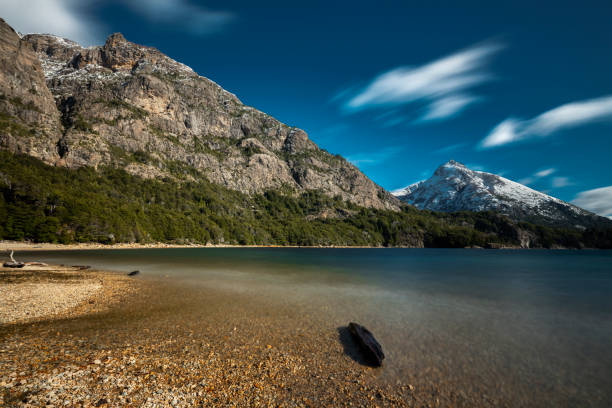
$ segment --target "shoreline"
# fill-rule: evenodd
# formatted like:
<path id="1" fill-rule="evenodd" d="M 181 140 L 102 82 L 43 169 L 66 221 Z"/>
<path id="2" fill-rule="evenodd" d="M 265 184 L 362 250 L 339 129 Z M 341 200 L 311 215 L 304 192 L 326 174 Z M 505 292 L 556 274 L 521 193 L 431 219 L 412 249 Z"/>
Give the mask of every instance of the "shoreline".
<path id="1" fill-rule="evenodd" d="M 274 245 L 246 245 L 224 244 L 184 244 L 150 243 L 145 244 L 137 243 L 121 243 L 111 244 L 89 243 L 64 244 L 48 243 L 36 243 L 25 241 L 0 241 L 0 252 L 13 250 L 16 251 L 41 251 L 84 250 L 114 250 L 119 249 L 123 250 L 134 249 L 163 249 L 186 248 L 208 248 L 212 249 L 225 248 L 283 248 L 306 249 L 462 249 L 485 250 L 578 250 L 574 248 L 565 248 L 561 247 L 549 248 L 523 248 L 515 246 L 505 246 L 488 248 L 480 247 L 452 248 L 416 247 L 395 247 L 373 246 L 343 246 L 339 245 L 323 246 Z M 581 248 L 581 250 L 595 250 L 598 248 Z"/>
<path id="2" fill-rule="evenodd" d="M 480 407 L 491 406 L 530 406 L 561 405 L 578 400 L 597 402 L 598 394 L 592 386 L 584 392 L 552 386 L 546 381 L 532 394 L 534 375 L 522 376 L 539 350 L 517 349 L 526 360 L 508 374 L 499 360 L 494 366 L 479 350 L 472 353 L 471 348 L 501 337 L 487 337 L 473 343 L 460 337 L 469 321 L 454 327 L 446 320 L 429 330 L 430 312 L 439 313 L 439 307 L 420 309 L 421 300 L 415 299 L 416 313 L 407 313 L 411 326 L 397 327 L 386 333 L 376 322 L 376 316 L 346 300 L 362 299 L 360 291 L 336 302 L 335 290 L 312 297 L 313 292 L 286 292 L 258 290 L 269 281 L 246 281 L 243 287 L 230 278 L 231 285 L 143 273 L 134 279 L 120 273 L 86 270 L 75 267 L 48 267 L 37 266 L 36 270 L 2 269 L 0 284 L 43 282 L 62 286 L 68 280 L 79 286 L 79 281 L 69 274 L 125 281 L 131 291 L 101 293 L 68 312 L 0 326 L 0 406 L 145 406 L 274 406 L 293 407 L 354 406 L 377 407 L 428 406 Z M 380 369 L 365 365 L 346 326 L 349 321 L 361 322 L 371 328 L 383 345 L 388 358 Z M 45 299 L 37 293 L 32 298 L 37 305 L 45 305 Z M 464 308 L 458 307 L 452 316 L 464 316 Z M 33 253 L 28 256 L 44 258 L 44 253 Z M 550 378 L 578 378 L 555 374 Z M 477 318 L 478 327 L 487 327 Z M 399 345 L 405 341 L 410 342 L 409 347 Z M 448 302 L 437 303 L 448 309 Z"/>
<path id="3" fill-rule="evenodd" d="M 431 399 L 432 388 L 418 389 L 406 382 L 395 384 L 380 383 L 377 378 L 382 371 L 360 364 L 347 354 L 347 345 L 338 340 L 337 324 L 325 323 L 300 309 L 275 308 L 261 297 L 154 279 L 132 279 L 123 274 L 48 266 L 30 270 L 1 268 L 0 277 L 11 275 L 9 285 L 29 284 L 43 278 L 51 285 L 61 285 L 66 273 L 134 283 L 131 292 L 103 291 L 68 311 L 0 325 L 0 406 L 169 406 L 180 407 L 203 406 L 284 406 L 290 407 L 325 406 L 408 406 L 411 400 Z M 38 305 L 46 303 L 42 297 L 33 297 Z M 7 285 L 7 279 L 1 279 L 0 284 Z M 227 303 L 228 293 L 234 301 Z"/>
<path id="4" fill-rule="evenodd" d="M 8 268 L 0 266 L 0 326 L 4 325 L 27 324 L 43 321 L 51 321 L 64 318 L 81 316 L 96 313 L 110 308 L 128 293 L 133 291 L 135 281 L 120 273 L 93 269 L 86 269 L 76 266 L 46 265 L 27 265 L 21 268 Z"/>
<path id="5" fill-rule="evenodd" d="M 5 251 L 16 250 L 27 251 L 64 250 L 122 249 L 154 249 L 177 248 L 209 248 L 213 249 L 218 248 L 319 248 L 323 249 L 328 248 L 382 249 L 389 248 L 411 248 L 409 247 L 392 247 L 370 246 L 308 246 L 286 245 L 245 245 L 223 244 L 210 244 L 206 245 L 200 244 L 178 244 L 156 243 L 141 244 L 139 243 L 122 243 L 110 244 L 88 243 L 66 244 L 44 243 L 37 243 L 22 241 L 0 241 L 0 251 Z"/>

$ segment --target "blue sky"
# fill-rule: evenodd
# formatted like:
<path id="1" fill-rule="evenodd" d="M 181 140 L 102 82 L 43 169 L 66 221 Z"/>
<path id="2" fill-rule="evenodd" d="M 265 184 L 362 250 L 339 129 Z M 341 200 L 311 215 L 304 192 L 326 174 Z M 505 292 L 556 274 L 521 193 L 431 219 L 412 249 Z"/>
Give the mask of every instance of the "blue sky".
<path id="1" fill-rule="evenodd" d="M 487 2 L 311 1 L 257 1 L 133 0 L 113 1 L 91 0 L 28 0 L 0 0 L 0 15 L 21 32 L 54 32 L 88 45 L 101 44 L 109 33 L 120 31 L 132 42 L 154 46 L 236 94 L 242 101 L 272 115 L 288 124 L 305 129 L 313 140 L 328 151 L 344 155 L 381 186 L 393 190 L 430 176 L 437 166 L 452 158 L 476 169 L 497 173 L 562 199 L 579 203 L 606 215 L 612 215 L 612 51 L 612 5 L 611 1 L 556 2 L 538 1 Z"/>

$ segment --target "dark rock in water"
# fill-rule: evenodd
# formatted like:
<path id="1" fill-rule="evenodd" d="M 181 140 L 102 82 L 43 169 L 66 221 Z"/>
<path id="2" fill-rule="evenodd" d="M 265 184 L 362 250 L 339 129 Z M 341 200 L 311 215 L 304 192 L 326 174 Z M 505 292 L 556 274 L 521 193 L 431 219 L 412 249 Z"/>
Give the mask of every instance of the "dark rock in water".
<path id="1" fill-rule="evenodd" d="M 77 268 L 80 270 L 84 270 L 89 269 L 92 267 L 88 265 L 72 265 L 72 267 Z"/>
<path id="2" fill-rule="evenodd" d="M 129 272 L 128 275 L 129 276 L 134 276 L 139 274 L 141 272 L 138 270 L 134 270 L 136 271 Z"/>
<path id="3" fill-rule="evenodd" d="M 385 357 L 380 345 L 369 330 L 356 323 L 352 322 L 347 326 L 355 339 L 360 346 L 365 356 L 370 362 L 376 366 L 381 366 L 382 362 Z"/>
<path id="4" fill-rule="evenodd" d="M 3 267 L 14 268 L 21 268 L 25 266 L 26 265 L 22 262 L 5 262 L 3 265 Z"/>

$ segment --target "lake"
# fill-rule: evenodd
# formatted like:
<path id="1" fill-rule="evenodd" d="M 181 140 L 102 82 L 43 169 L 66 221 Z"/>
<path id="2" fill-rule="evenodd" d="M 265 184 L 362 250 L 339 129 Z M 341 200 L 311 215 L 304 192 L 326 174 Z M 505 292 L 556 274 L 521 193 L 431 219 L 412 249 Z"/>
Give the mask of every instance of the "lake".
<path id="1" fill-rule="evenodd" d="M 96 268 L 122 271 L 141 270 L 141 279 L 155 279 L 205 291 L 222 291 L 228 294 L 227 301 L 232 303 L 232 295 L 260 298 L 269 308 L 300 310 L 320 326 L 334 331 L 351 321 L 357 321 L 370 329 L 381 343 L 387 357 L 384 366 L 376 372 L 378 381 L 391 384 L 399 380 L 442 384 L 485 405 L 489 401 L 503 401 L 511 406 L 612 406 L 612 252 L 594 251 L 403 249 L 204 248 L 187 249 L 92 250 L 21 252 L 15 256 L 20 260 L 41 260 L 51 263 L 86 264 Z"/>

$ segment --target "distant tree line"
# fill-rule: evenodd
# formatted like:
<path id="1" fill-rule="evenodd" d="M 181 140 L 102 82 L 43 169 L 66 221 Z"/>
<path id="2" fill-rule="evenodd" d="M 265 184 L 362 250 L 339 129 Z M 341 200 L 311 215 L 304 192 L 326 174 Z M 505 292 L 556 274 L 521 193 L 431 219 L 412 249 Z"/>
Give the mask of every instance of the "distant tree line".
<path id="1" fill-rule="evenodd" d="M 612 231 L 608 229 L 582 231 L 553 228 L 526 223 L 516 223 L 494 212 L 473 212 L 439 213 L 423 211 L 407 206 L 397 212 L 363 208 L 336 197 L 329 197 L 317 191 L 289 194 L 273 190 L 252 196 L 208 182 L 205 178 L 177 183 L 175 179 L 147 180 L 131 175 L 123 170 L 109 167 L 96 170 L 86 167 L 75 170 L 47 165 L 33 157 L 1 151 L 0 156 L 0 239 L 63 243 L 88 242 L 110 243 L 121 242 L 218 243 L 237 244 L 326 246 L 330 245 L 367 246 L 485 247 L 518 246 L 526 235 L 533 247 L 612 248 Z"/>

